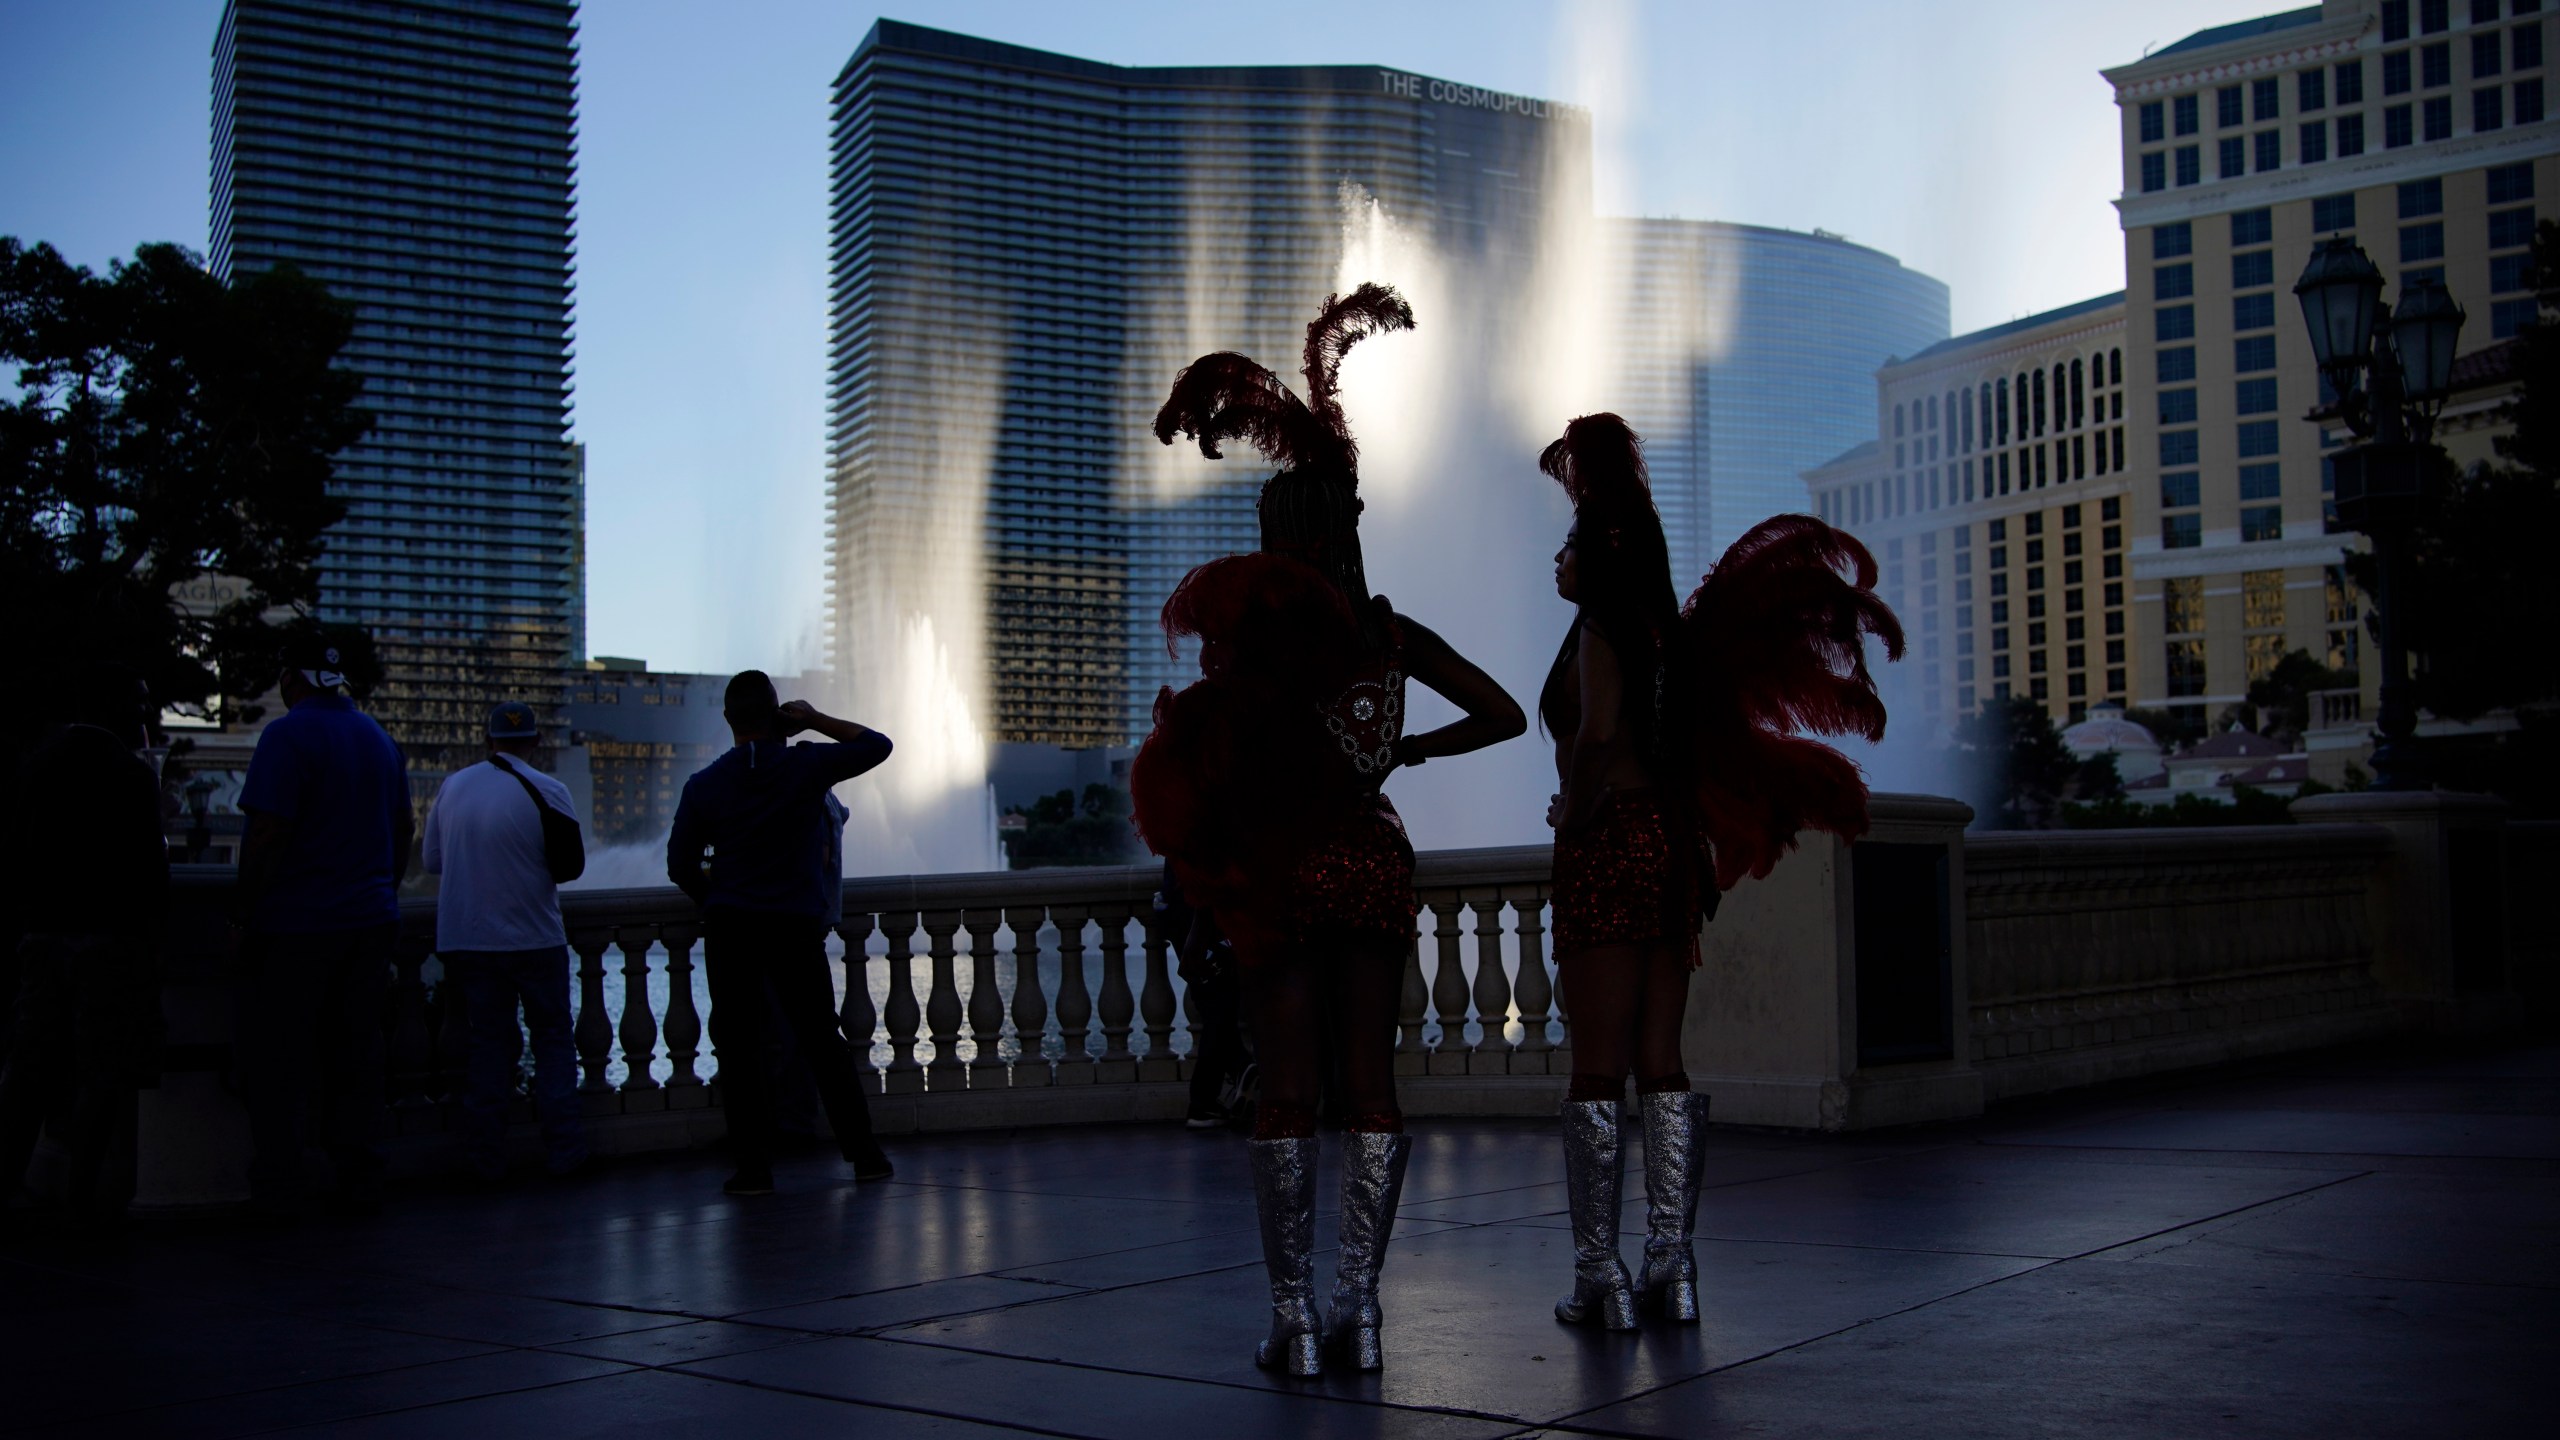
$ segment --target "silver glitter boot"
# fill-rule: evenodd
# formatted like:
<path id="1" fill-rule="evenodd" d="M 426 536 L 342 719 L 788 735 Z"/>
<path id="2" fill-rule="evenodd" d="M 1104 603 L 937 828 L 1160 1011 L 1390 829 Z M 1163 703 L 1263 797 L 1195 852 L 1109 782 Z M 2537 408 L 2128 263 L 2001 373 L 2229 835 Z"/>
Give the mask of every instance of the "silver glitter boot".
<path id="1" fill-rule="evenodd" d="M 1638 1328 L 1630 1277 L 1618 1250 L 1622 1169 L 1617 1100 L 1566 1101 L 1560 1110 L 1575 1261 L 1573 1293 L 1554 1306 L 1558 1321 L 1579 1325 L 1596 1324 L 1615 1332 Z"/>
<path id="2" fill-rule="evenodd" d="M 1710 1097 L 1690 1091 L 1667 1091 L 1640 1095 L 1648 1208 L 1648 1230 L 1638 1288 L 1642 1308 L 1673 1322 L 1694 1323 L 1699 1319 L 1696 1264 L 1691 1244 L 1700 1182 L 1702 1134 Z"/>
<path id="3" fill-rule="evenodd" d="M 1313 1227 L 1318 1145 L 1314 1138 L 1255 1140 L 1249 1143 L 1265 1261 L 1271 1290 L 1273 1319 L 1269 1337 L 1256 1347 L 1256 1364 L 1300 1377 L 1313 1377 L 1321 1372 L 1320 1344 L 1313 1295 Z"/>
<path id="4" fill-rule="evenodd" d="M 1343 1140 L 1340 1231 L 1336 1281 L 1326 1324 L 1326 1347 L 1360 1371 L 1378 1371 L 1383 1362 L 1380 1334 L 1382 1318 L 1378 1300 L 1379 1277 L 1393 1225 L 1411 1149 L 1409 1135 L 1351 1131 Z"/>

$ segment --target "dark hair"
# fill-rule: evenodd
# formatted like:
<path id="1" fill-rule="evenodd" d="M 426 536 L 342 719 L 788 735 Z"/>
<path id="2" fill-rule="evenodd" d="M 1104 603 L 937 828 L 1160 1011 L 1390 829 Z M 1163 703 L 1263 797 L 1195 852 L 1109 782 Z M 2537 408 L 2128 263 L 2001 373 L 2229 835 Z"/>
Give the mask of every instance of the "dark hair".
<path id="1" fill-rule="evenodd" d="M 1688 681 L 1679 643 L 1680 610 L 1671 578 L 1667 542 L 1650 494 L 1638 437 L 1617 416 L 1604 414 L 1580 418 L 1541 455 L 1541 468 L 1564 484 L 1575 505 L 1579 591 L 1577 616 L 1564 637 L 1541 692 L 1538 712 L 1542 729 L 1557 734 L 1570 698 L 1582 627 L 1596 628 L 1617 654 L 1624 687 L 1621 712 L 1649 768 L 1662 780 L 1679 759 L 1660 744 L 1687 702 Z"/>
<path id="2" fill-rule="evenodd" d="M 723 696 L 724 713 L 733 725 L 744 721 L 750 728 L 767 724 L 774 719 L 780 703 L 778 692 L 771 678 L 761 670 L 750 669 L 738 673 L 728 682 Z"/>
<path id="3" fill-rule="evenodd" d="M 1372 644 L 1382 644 L 1358 533 L 1358 520 L 1364 508 L 1352 475 L 1303 466 L 1277 472 L 1264 484 L 1257 504 L 1262 550 L 1309 564 L 1339 588 Z"/>

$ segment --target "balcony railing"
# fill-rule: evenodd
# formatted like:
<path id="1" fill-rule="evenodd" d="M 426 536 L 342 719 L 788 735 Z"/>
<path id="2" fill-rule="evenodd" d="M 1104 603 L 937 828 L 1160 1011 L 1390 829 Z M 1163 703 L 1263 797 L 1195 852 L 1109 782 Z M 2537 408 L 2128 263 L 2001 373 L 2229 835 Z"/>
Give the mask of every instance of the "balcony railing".
<path id="1" fill-rule="evenodd" d="M 1965 807 L 1921 796 L 1878 796 L 1876 837 L 1855 847 L 1815 835 L 1769 879 L 1727 897 L 1688 1016 L 1691 1072 L 1730 1118 L 1831 1128 L 1972 1112 L 1986 1099 L 2320 1043 L 2407 1023 L 2394 998 L 2427 982 L 2393 979 L 2444 947 L 2436 919 L 2406 919 L 2391 866 L 2435 866 L 2435 849 L 2398 842 L 2389 823 L 2308 823 L 2260 831 L 1964 835 Z M 848 880 L 832 951 L 845 1033 L 867 1046 L 875 1120 L 883 1133 L 1179 1116 L 1199 1035 L 1166 937 L 1154 925 L 1155 866 Z M 1424 854 L 1417 869 L 1420 920 L 1405 965 L 1395 1056 L 1411 1114 L 1550 1114 L 1572 1062 L 1547 939 L 1549 850 L 1531 846 Z M 696 909 L 674 889 L 568 892 L 562 900 L 576 966 L 575 1036 L 592 1139 L 605 1152 L 669 1148 L 717 1139 L 717 1019 L 708 1002 Z M 216 917 L 228 869 L 185 866 L 166 970 L 170 1076 L 145 1109 L 145 1139 L 215 1178 L 164 1186 L 196 1197 L 233 1183 L 245 1137 L 230 1088 L 233 985 Z M 444 1146 L 463 1081 L 463 1017 L 431 952 L 433 901 L 406 905 L 387 1023 L 398 1164 L 422 1166 Z M 1858 1034 L 1863 1024 L 1925 1032 L 1913 1005 L 1947 1007 L 1932 1060 Z"/>

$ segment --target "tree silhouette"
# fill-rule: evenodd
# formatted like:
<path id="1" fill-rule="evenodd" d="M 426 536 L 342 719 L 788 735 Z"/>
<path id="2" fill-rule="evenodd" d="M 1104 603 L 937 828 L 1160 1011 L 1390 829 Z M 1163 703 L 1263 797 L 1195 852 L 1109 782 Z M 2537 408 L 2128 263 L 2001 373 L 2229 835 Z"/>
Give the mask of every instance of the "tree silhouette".
<path id="1" fill-rule="evenodd" d="M 0 600 L 14 618 L 21 673 L 54 674 L 85 661 L 115 658 L 143 672 L 164 704 L 209 714 L 265 691 L 284 629 L 313 622 L 322 534 L 345 508 L 330 492 L 333 456 L 368 431 L 372 418 L 355 404 L 361 380 L 333 364 L 352 332 L 352 311 L 318 283 L 285 266 L 225 284 L 177 245 L 147 244 L 102 277 L 65 261 L 52 247 L 0 236 L 0 358 L 13 372 L 14 388 L 0 388 Z M 208 615 L 181 603 L 175 588 L 209 575 L 237 581 L 238 593 Z M 52 718 L 18 706 L 6 722 L 13 753 Z"/>

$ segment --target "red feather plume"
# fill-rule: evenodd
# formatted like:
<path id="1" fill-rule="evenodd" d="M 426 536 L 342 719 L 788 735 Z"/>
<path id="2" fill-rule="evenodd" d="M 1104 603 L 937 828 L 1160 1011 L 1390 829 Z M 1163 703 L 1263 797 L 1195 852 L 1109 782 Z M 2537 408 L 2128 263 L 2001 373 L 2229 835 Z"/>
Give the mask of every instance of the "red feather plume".
<path id="1" fill-rule="evenodd" d="M 1339 405 L 1338 366 L 1345 353 L 1366 336 L 1414 327 L 1410 305 L 1392 288 L 1371 281 L 1347 296 L 1329 295 L 1307 332 L 1302 360 L 1309 398 L 1303 402 L 1276 375 L 1250 358 L 1232 351 L 1201 356 L 1179 374 L 1152 427 L 1160 443 L 1171 444 L 1178 433 L 1196 439 L 1205 458 L 1223 458 L 1219 445 L 1240 438 L 1282 469 L 1324 469 L 1356 474 L 1357 449 Z"/>
<path id="2" fill-rule="evenodd" d="M 1855 538 L 1810 515 L 1782 515 L 1763 522 L 1733 543 L 1683 609 L 1683 630 L 1698 688 L 1698 785 L 1700 804 L 1716 854 L 1719 886 L 1729 887 L 1745 875 L 1764 877 L 1805 828 L 1856 838 L 1869 827 L 1867 788 L 1856 764 L 1832 748 L 1794 732 L 1883 738 L 1887 716 L 1865 656 L 1865 637 L 1880 639 L 1889 659 L 1900 660 L 1905 644 L 1900 622 L 1873 588 L 1878 571 L 1871 553 Z"/>
<path id="3" fill-rule="evenodd" d="M 1409 303 L 1393 287 L 1366 281 L 1348 296 L 1328 295 L 1317 318 L 1307 328 L 1301 369 L 1308 386 L 1308 406 L 1318 420 L 1341 442 L 1346 469 L 1356 463 L 1356 450 L 1339 404 L 1338 368 L 1351 346 L 1371 335 L 1414 329 L 1415 320 Z"/>

